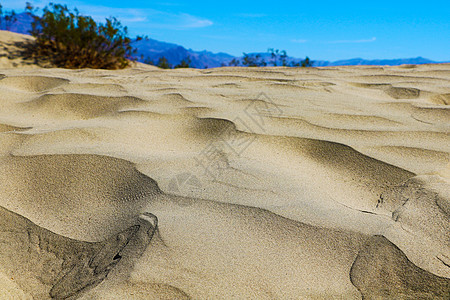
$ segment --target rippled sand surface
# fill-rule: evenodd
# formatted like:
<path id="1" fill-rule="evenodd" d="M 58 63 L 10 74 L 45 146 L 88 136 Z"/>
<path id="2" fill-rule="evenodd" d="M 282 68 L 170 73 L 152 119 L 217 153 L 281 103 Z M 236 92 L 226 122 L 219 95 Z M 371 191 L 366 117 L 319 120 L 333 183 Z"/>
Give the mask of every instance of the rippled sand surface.
<path id="1" fill-rule="evenodd" d="M 142 65 L 119 71 L 22 68 L 1 57 L 0 82 L 0 299 L 414 299 L 448 299 L 450 270 L 450 137 L 450 64 L 390 67 L 276 68 L 235 68 L 164 70 Z"/>

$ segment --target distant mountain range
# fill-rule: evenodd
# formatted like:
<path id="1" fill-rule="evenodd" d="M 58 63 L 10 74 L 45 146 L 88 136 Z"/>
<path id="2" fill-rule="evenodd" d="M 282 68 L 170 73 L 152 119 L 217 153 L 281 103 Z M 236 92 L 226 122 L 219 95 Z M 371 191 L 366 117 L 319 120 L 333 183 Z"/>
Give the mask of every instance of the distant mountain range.
<path id="1" fill-rule="evenodd" d="M 438 63 L 440 62 L 433 61 L 419 56 L 415 58 L 395 59 L 384 59 L 366 60 L 361 58 L 357 58 L 346 60 L 341 60 L 332 62 L 326 61 L 315 61 L 314 66 L 334 66 L 357 65 L 387 65 L 392 66 L 406 64 L 423 64 Z"/>
<path id="2" fill-rule="evenodd" d="M 33 17 L 30 15 L 26 13 L 20 13 L 15 16 L 17 20 L 9 25 L 2 17 L 0 20 L 0 30 L 6 30 L 18 33 L 27 34 L 29 34 L 29 32 L 32 28 L 31 24 L 33 21 Z"/>
<path id="3" fill-rule="evenodd" d="M 207 51 L 195 51 L 191 49 L 187 49 L 180 45 L 158 41 L 153 39 L 144 39 L 142 40 L 133 42 L 133 46 L 137 49 L 136 58 L 141 62 L 148 62 L 157 63 L 160 57 L 165 57 L 172 66 L 179 64 L 184 58 L 185 60 L 188 56 L 191 60 L 190 66 L 197 68 L 211 68 L 229 65 L 230 61 L 234 59 L 238 60 L 242 63 L 242 57 L 236 57 L 226 53 L 214 53 Z M 367 60 L 360 58 L 355 58 L 347 60 L 331 61 L 314 60 L 314 66 L 334 66 L 357 65 L 387 65 L 391 66 L 405 64 L 419 64 L 440 63 L 421 57 L 416 58 L 396 59 L 385 59 Z M 0 29 L 24 34 L 28 34 L 31 29 L 31 24 L 33 20 L 32 16 L 25 13 L 16 14 L 17 21 L 6 27 L 4 20 L 1 21 Z M 270 54 L 266 52 L 262 53 L 250 53 L 247 55 L 254 56 L 258 54 L 267 62 L 271 59 Z M 301 59 L 292 57 L 287 57 L 287 63 L 302 61 Z"/>
<path id="4" fill-rule="evenodd" d="M 191 65 L 196 68 L 207 68 L 224 66 L 228 66 L 233 59 L 239 60 L 242 67 L 242 57 L 235 57 L 226 53 L 214 53 L 207 51 L 195 51 L 191 49 L 187 49 L 179 45 L 175 44 L 167 43 L 151 39 L 147 40 L 143 40 L 133 43 L 137 50 L 138 61 L 145 61 L 139 58 L 142 54 L 144 58 L 149 58 L 152 62 L 156 63 L 160 57 L 165 57 L 173 65 L 179 64 L 184 59 L 189 56 L 191 60 Z M 360 58 L 355 58 L 347 60 L 332 61 L 314 60 L 314 66 L 334 66 L 357 65 L 387 65 L 392 66 L 406 64 L 422 64 L 439 63 L 422 57 L 415 58 L 397 59 L 385 59 L 367 60 Z M 267 62 L 271 60 L 270 53 L 249 53 L 248 55 L 253 56 L 260 55 Z M 296 63 L 303 60 L 299 58 L 290 57 L 286 58 L 288 63 L 294 62 Z"/>
<path id="5" fill-rule="evenodd" d="M 175 65 L 179 64 L 184 59 L 188 57 L 191 59 L 191 66 L 198 68 L 204 68 L 219 67 L 223 64 L 227 65 L 235 57 L 225 53 L 214 53 L 207 51 L 195 51 L 191 49 L 187 49 L 179 45 L 170 43 L 163 42 L 151 39 L 144 40 L 134 42 L 133 45 L 137 50 L 136 55 L 139 61 L 143 62 L 146 60 L 150 60 L 154 63 L 158 62 L 159 58 L 164 57 L 168 60 L 170 64 Z"/>

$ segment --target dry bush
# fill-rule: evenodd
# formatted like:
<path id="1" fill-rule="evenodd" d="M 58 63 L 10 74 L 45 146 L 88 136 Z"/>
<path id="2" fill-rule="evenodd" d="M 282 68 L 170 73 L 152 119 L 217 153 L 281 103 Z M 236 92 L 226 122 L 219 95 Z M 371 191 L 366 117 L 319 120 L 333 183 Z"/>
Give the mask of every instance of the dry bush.
<path id="1" fill-rule="evenodd" d="M 131 40 L 127 35 L 127 28 L 122 26 L 120 22 L 115 18 L 106 19 L 106 24 L 98 24 L 89 16 L 80 15 L 76 8 L 74 13 L 68 10 L 67 6 L 63 5 L 50 3 L 50 9 L 45 6 L 42 18 L 35 15 L 31 33 L 36 38 L 36 42 L 31 50 L 32 56 L 38 58 L 47 57 L 55 66 L 66 68 L 86 68 L 109 69 L 119 69 L 128 66 L 135 50 L 130 46 Z"/>

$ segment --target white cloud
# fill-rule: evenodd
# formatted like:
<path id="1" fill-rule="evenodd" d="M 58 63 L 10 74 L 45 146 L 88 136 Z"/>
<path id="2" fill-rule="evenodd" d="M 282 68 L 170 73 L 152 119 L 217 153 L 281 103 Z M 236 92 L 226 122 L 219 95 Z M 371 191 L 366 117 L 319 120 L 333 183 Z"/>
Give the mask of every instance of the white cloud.
<path id="1" fill-rule="evenodd" d="M 351 40 L 339 40 L 326 42 L 332 44 L 349 43 L 367 43 L 374 42 L 376 41 L 376 37 L 373 37 L 369 39 Z"/>
<path id="2" fill-rule="evenodd" d="M 113 8 L 94 6 L 87 6 L 83 5 L 79 7 L 80 12 L 89 14 L 98 21 L 103 21 L 106 17 L 115 16 L 125 25 L 133 23 L 139 23 L 135 25 L 144 26 L 148 28 L 156 28 L 178 30 L 199 28 L 206 27 L 213 25 L 213 22 L 207 19 L 201 18 L 185 13 L 172 13 L 151 9 L 140 9 L 118 8 Z"/>
<path id="3" fill-rule="evenodd" d="M 184 13 L 172 13 L 151 9 L 121 8 L 117 8 L 95 5 L 86 4 L 82 1 L 77 1 L 59 0 L 55 3 L 67 5 L 69 9 L 77 8 L 81 13 L 92 17 L 98 22 L 104 22 L 106 18 L 114 16 L 125 26 L 139 25 L 139 27 L 153 28 L 170 29 L 175 30 L 192 29 L 206 27 L 213 25 L 213 21 Z M 19 6 L 17 0 L 4 0 L 1 2 L 5 9 L 14 9 L 18 12 L 22 11 L 25 6 L 25 2 Z M 36 7 L 43 8 L 51 2 L 43 0 L 27 0 Z"/>
<path id="4" fill-rule="evenodd" d="M 203 19 L 187 14 L 183 13 L 178 15 L 179 19 L 182 23 L 184 28 L 198 28 L 207 27 L 213 25 L 213 22 L 207 19 Z"/>

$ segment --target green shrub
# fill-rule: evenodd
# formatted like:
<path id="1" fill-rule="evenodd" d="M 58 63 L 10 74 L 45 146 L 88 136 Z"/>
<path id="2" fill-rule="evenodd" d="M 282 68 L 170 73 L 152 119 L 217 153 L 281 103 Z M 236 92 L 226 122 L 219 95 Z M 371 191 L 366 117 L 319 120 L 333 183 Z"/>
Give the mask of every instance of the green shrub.
<path id="1" fill-rule="evenodd" d="M 164 56 L 162 57 L 160 57 L 156 65 L 158 67 L 164 69 L 171 69 L 172 67 L 172 66 Z"/>
<path id="2" fill-rule="evenodd" d="M 260 54 L 256 54 L 256 55 L 244 53 L 243 54 L 242 64 L 245 66 L 252 67 L 257 67 L 266 66 L 267 64 Z"/>
<path id="3" fill-rule="evenodd" d="M 312 67 L 314 62 L 309 59 L 309 57 L 306 57 L 304 61 L 303 59 L 301 62 L 301 66 L 304 67 Z"/>
<path id="4" fill-rule="evenodd" d="M 190 65 L 192 61 L 191 60 L 190 56 L 189 55 L 184 59 L 179 63 L 180 64 L 174 66 L 174 68 L 188 68 L 192 67 Z"/>
<path id="5" fill-rule="evenodd" d="M 281 50 L 281 52 L 279 49 L 269 48 L 268 51 L 270 53 L 271 57 L 272 60 L 268 63 L 270 63 L 274 66 L 278 66 L 279 65 L 284 66 L 288 66 L 287 59 L 288 58 L 287 53 L 285 50 Z"/>
<path id="6" fill-rule="evenodd" d="M 234 58 L 229 62 L 229 66 L 239 66 L 240 62 L 238 59 Z"/>
<path id="7" fill-rule="evenodd" d="M 312 67 L 314 62 L 309 59 L 309 57 L 306 57 L 305 59 L 298 62 L 291 61 L 290 65 L 288 62 L 288 56 L 286 51 L 284 50 L 280 50 L 272 48 L 269 48 L 268 51 L 270 54 L 272 60 L 268 63 L 270 63 L 274 66 L 281 66 L 302 67 Z"/>
<path id="8" fill-rule="evenodd" d="M 124 68 L 130 64 L 131 55 L 136 51 L 130 46 L 131 40 L 127 35 L 127 27 L 123 27 L 119 21 L 114 17 L 107 19 L 105 24 L 98 24 L 89 16 L 80 15 L 76 8 L 73 14 L 65 5 L 49 3 L 50 8 L 46 7 L 44 8 L 42 17 L 34 16 L 34 20 L 31 33 L 36 39 L 35 47 L 32 51 L 34 56 L 41 57 L 48 57 L 57 67 L 72 68 L 89 68 L 112 69 Z"/>

